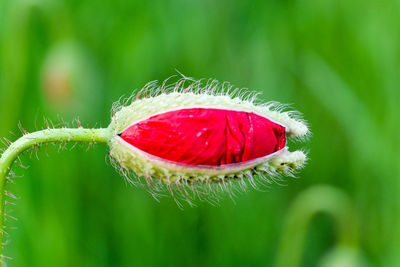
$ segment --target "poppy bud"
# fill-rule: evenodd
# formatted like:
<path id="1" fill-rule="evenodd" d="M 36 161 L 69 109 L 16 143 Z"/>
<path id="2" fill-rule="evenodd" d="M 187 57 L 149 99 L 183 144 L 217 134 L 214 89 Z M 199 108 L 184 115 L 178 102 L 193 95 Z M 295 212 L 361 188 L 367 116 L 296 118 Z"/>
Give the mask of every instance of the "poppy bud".
<path id="1" fill-rule="evenodd" d="M 130 104 L 116 108 L 110 127 L 113 133 L 110 143 L 110 155 L 124 170 L 132 171 L 140 177 L 144 177 L 151 185 L 154 181 L 169 185 L 215 184 L 237 179 L 249 179 L 253 182 L 253 175 L 268 176 L 279 174 L 291 175 L 297 169 L 301 168 L 306 160 L 306 156 L 302 151 L 288 152 L 286 137 L 305 137 L 309 132 L 307 125 L 292 112 L 282 112 L 282 105 L 275 103 L 255 104 L 255 96 L 240 97 L 234 95 L 240 91 L 228 93 L 231 88 L 220 87 L 216 81 L 209 82 L 203 87 L 201 81 L 190 81 L 183 79 L 172 86 L 164 86 L 157 87 L 152 84 L 146 86 Z M 159 92 L 153 96 L 151 92 Z"/>

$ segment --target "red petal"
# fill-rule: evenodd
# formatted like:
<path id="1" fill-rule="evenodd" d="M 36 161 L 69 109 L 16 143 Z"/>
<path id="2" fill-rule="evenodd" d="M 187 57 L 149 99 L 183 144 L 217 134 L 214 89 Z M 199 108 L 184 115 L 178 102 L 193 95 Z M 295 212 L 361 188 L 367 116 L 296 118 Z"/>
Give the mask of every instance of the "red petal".
<path id="1" fill-rule="evenodd" d="M 206 108 L 190 108 L 171 111 L 156 115 L 132 125 L 123 131 L 120 136 L 125 141 L 135 147 L 152 155 L 171 161 L 193 165 L 219 166 L 225 164 L 244 162 L 269 155 L 283 148 L 286 142 L 285 127 L 275 123 L 266 118 L 251 112 Z"/>

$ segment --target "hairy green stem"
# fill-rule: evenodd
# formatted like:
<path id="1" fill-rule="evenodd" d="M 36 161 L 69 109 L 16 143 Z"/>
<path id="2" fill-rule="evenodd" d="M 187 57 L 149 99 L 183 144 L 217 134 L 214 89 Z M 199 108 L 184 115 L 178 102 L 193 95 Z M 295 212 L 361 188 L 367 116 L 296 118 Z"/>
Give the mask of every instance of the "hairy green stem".
<path id="1" fill-rule="evenodd" d="M 0 159 L 0 231 L 0 242 L 2 243 L 4 234 L 4 230 L 5 202 L 6 193 L 5 186 L 7 177 L 11 169 L 12 165 L 21 153 L 28 149 L 45 143 L 68 142 L 106 143 L 110 138 L 110 131 L 107 129 L 86 129 L 82 128 L 72 129 L 63 128 L 59 129 L 48 129 L 27 134 L 22 137 L 10 145 L 6 151 L 2 155 Z M 1 244 L 0 249 L 0 255 L 2 255 L 3 246 Z M 2 264 L 1 260 L 0 267 Z"/>

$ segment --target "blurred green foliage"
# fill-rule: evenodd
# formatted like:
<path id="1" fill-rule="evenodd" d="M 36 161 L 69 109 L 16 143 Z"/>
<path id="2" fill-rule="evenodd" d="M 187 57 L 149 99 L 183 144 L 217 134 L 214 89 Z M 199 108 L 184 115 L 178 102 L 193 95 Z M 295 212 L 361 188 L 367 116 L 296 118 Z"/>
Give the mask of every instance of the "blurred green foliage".
<path id="1" fill-rule="evenodd" d="M 31 167 L 25 170 L 15 166 L 15 172 L 23 177 L 7 187 L 19 198 L 11 213 L 18 221 L 7 219 L 9 239 L 5 252 L 9 266 L 274 266 L 278 256 L 290 258 L 293 252 L 301 256 L 301 266 L 315 266 L 323 260 L 324 266 L 353 254 L 353 249 L 372 266 L 400 266 L 400 182 L 399 131 L 400 93 L 400 1 L 376 1 L 346 0 L 250 1 L 212 0 L 98 1 L 2 0 L 0 4 L 0 135 L 14 141 L 19 135 L 18 122 L 30 132 L 44 128 L 44 118 L 49 118 L 57 125 L 79 118 L 86 127 L 106 127 L 110 120 L 110 109 L 113 102 L 141 87 L 148 81 L 168 78 L 177 69 L 186 75 L 197 78 L 211 77 L 262 92 L 261 99 L 293 103 L 293 107 L 303 112 L 313 131 L 313 137 L 304 145 L 292 144 L 292 149 L 304 146 L 309 150 L 310 163 L 299 175 L 300 179 L 287 179 L 287 186 L 274 185 L 266 192 L 251 191 L 237 197 L 235 203 L 227 197 L 216 207 L 200 202 L 198 207 L 179 210 L 171 198 L 162 198 L 160 204 L 142 189 L 128 186 L 106 160 L 107 148 L 101 144 L 87 151 L 85 146 L 79 145 L 71 151 L 59 151 L 56 145 L 37 152 L 40 161 L 27 153 L 22 162 Z M 302 251 L 282 253 L 280 244 L 282 237 L 291 232 L 296 240 L 295 222 L 285 224 L 291 206 L 297 207 L 296 196 L 318 184 L 331 185 L 347 197 L 355 208 L 355 214 L 339 220 L 355 225 L 353 219 L 358 217 L 357 229 L 360 240 L 352 248 L 344 249 L 337 246 L 339 233 L 334 220 L 326 215 L 317 216 L 299 231 L 307 231 Z M 315 202 L 320 202 L 319 194 L 315 194 Z M 310 215 L 298 213 L 296 218 Z M 336 203 L 332 197 L 327 203 Z"/>

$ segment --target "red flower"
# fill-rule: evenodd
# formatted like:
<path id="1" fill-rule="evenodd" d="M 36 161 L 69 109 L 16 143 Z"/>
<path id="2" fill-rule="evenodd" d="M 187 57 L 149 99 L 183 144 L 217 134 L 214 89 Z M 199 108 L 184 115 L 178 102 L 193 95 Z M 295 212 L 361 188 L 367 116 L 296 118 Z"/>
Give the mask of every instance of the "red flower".
<path id="1" fill-rule="evenodd" d="M 211 108 L 187 108 L 167 112 L 155 115 L 135 123 L 124 130 L 120 135 L 123 140 L 135 147 L 147 153 L 170 161 L 192 165 L 220 166 L 225 164 L 240 163 L 266 156 L 282 149 L 286 144 L 285 127 L 278 124 L 264 117 L 251 112 Z"/>

